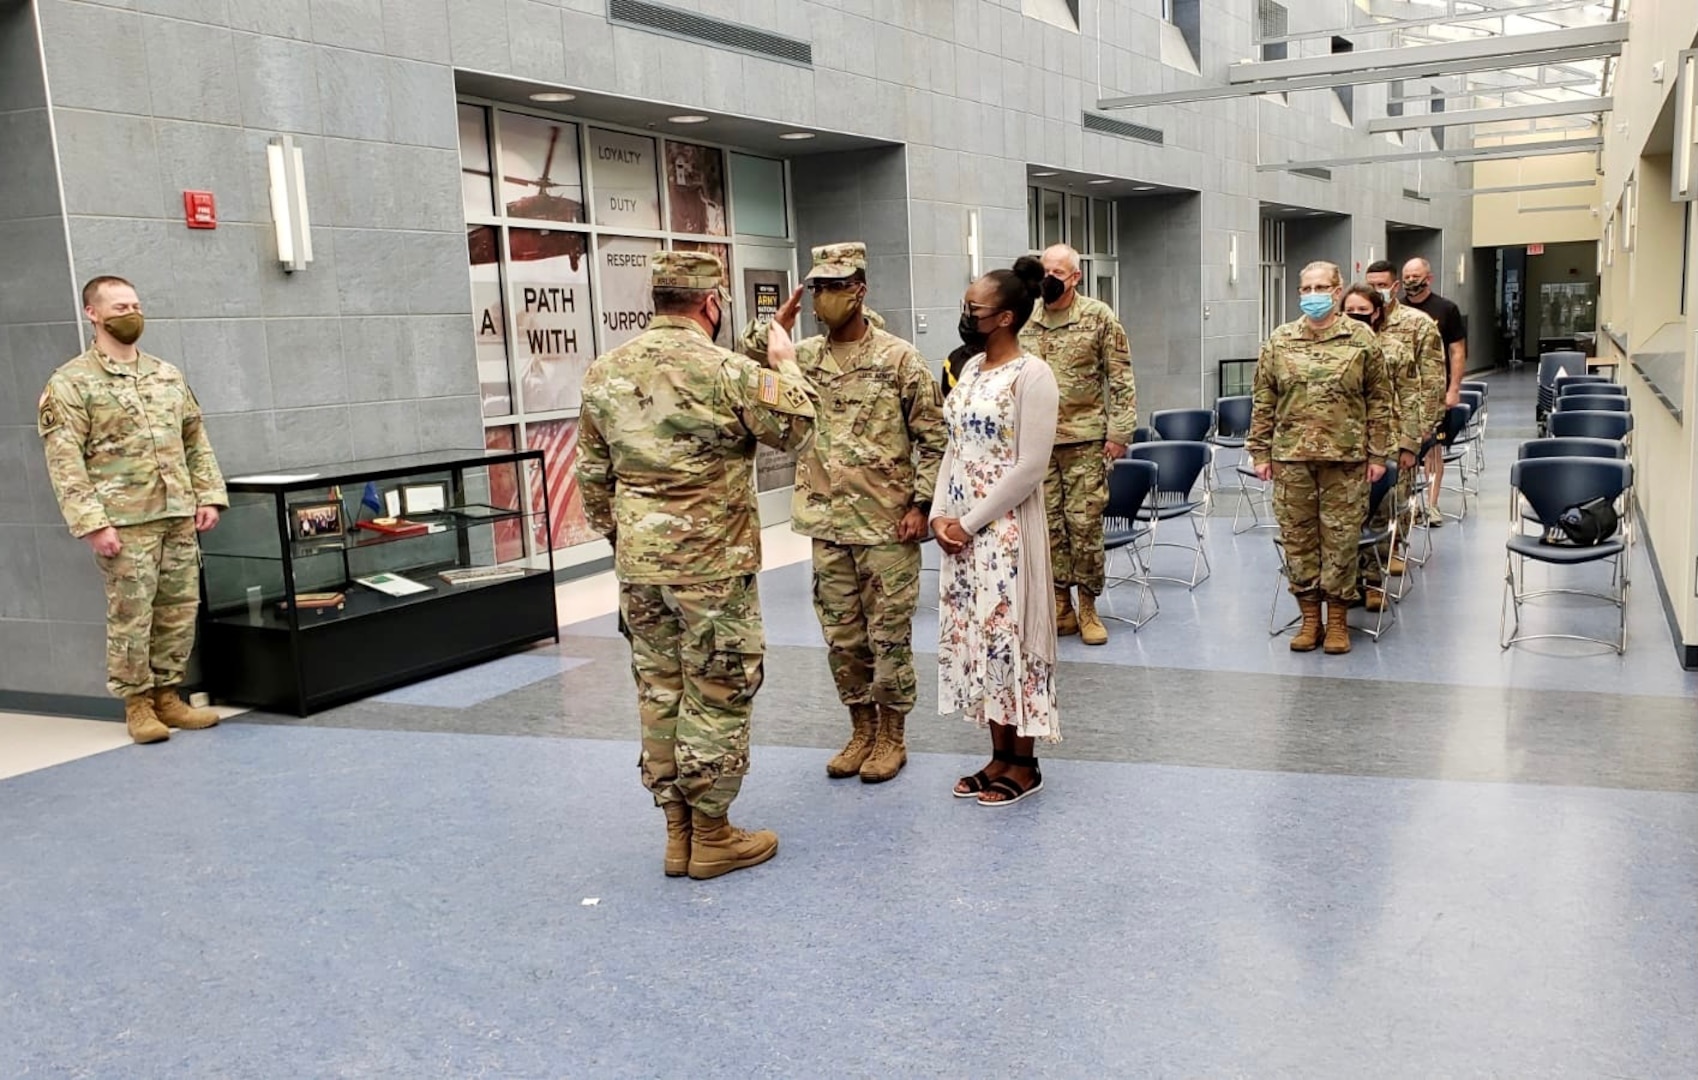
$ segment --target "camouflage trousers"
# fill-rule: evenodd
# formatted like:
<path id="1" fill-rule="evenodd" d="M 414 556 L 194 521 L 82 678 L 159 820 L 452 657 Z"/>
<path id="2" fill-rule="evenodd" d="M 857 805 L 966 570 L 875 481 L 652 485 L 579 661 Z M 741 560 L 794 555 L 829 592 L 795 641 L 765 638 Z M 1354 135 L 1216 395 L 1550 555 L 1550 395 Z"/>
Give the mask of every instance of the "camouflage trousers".
<path id="1" fill-rule="evenodd" d="M 1274 515 L 1280 528 L 1291 591 L 1300 596 L 1321 594 L 1330 599 L 1349 601 L 1358 597 L 1358 545 L 1366 513 L 1368 488 L 1363 462 L 1275 462 L 1272 501 Z"/>
<path id="2" fill-rule="evenodd" d="M 194 642 L 199 595 L 199 550 L 192 518 L 174 518 L 118 528 L 121 550 L 112 557 L 95 556 L 103 575 L 107 604 L 107 691 L 121 698 L 181 683 Z"/>
<path id="3" fill-rule="evenodd" d="M 1049 530 L 1053 582 L 1058 587 L 1075 585 L 1093 595 L 1100 595 L 1104 587 L 1105 554 L 1102 516 L 1107 504 L 1107 470 L 1101 442 L 1086 442 L 1054 446 L 1045 480 L 1044 497 Z"/>
<path id="4" fill-rule="evenodd" d="M 841 701 L 846 705 L 880 704 L 904 714 L 912 711 L 918 690 L 911 645 L 912 621 L 919 597 L 920 548 L 917 542 L 846 546 L 815 538 L 813 542 L 813 601 L 828 648 L 828 663 Z"/>
<path id="5" fill-rule="evenodd" d="M 620 584 L 621 627 L 631 645 L 633 675 L 637 686 L 641 734 L 640 770 L 644 784 L 659 804 L 681 801 L 711 816 L 725 816 L 749 768 L 749 725 L 754 698 L 763 680 L 764 634 L 755 576 L 743 576 L 687 585 Z"/>

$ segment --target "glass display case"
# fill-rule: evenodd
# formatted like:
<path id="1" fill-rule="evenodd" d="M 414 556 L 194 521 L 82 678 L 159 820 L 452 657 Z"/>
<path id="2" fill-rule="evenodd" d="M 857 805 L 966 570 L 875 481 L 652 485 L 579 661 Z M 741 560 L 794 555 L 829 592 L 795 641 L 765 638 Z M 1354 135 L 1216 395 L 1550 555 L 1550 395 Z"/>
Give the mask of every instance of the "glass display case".
<path id="1" fill-rule="evenodd" d="M 202 535 L 201 657 L 206 686 L 216 700 L 303 715 L 489 658 L 558 635 L 548 506 L 542 498 L 544 457 L 539 450 L 456 450 L 424 453 L 227 479 L 230 504 L 216 529 Z"/>

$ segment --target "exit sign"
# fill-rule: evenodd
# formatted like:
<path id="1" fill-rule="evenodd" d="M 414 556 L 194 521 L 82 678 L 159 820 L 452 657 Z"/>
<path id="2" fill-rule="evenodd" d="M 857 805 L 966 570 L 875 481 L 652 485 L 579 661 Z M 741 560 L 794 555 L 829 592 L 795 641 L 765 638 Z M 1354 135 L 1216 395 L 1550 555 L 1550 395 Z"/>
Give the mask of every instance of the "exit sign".
<path id="1" fill-rule="evenodd" d="M 1526 254 L 1530 256 L 1543 255 L 1545 252 L 1545 245 L 1541 243 L 1536 243 L 1527 245 Z"/>

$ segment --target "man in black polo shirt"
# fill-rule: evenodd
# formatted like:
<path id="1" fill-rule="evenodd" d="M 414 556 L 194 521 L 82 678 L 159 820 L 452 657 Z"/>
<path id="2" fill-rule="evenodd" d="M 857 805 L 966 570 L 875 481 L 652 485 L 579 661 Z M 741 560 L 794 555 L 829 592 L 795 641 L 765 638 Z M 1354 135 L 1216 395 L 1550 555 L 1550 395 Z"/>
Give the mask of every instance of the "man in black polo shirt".
<path id="1" fill-rule="evenodd" d="M 1458 404 L 1467 361 L 1466 330 L 1460 310 L 1456 304 L 1433 291 L 1431 286 L 1432 270 L 1427 260 L 1417 257 L 1407 261 L 1402 270 L 1403 302 L 1431 317 L 1436 323 L 1445 349 L 1447 364 L 1444 404 L 1446 408 Z M 1430 524 L 1439 525 L 1443 520 L 1439 507 L 1442 449 L 1436 448 L 1428 456 L 1426 464 L 1429 476 L 1427 517 Z"/>

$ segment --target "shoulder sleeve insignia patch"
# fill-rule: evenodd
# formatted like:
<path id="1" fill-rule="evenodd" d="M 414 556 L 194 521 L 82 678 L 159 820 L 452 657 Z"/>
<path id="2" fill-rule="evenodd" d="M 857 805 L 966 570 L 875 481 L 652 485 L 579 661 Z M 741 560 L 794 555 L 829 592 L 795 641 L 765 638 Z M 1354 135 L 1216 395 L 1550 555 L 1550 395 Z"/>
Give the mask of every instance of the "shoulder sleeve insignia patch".
<path id="1" fill-rule="evenodd" d="M 56 406 L 49 391 L 44 391 L 38 401 L 38 433 L 44 437 L 58 427 L 60 422 Z"/>
<path id="2" fill-rule="evenodd" d="M 777 373 L 769 370 L 759 372 L 758 395 L 760 401 L 767 406 L 777 406 L 780 401 L 780 383 Z"/>

